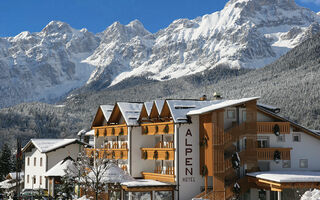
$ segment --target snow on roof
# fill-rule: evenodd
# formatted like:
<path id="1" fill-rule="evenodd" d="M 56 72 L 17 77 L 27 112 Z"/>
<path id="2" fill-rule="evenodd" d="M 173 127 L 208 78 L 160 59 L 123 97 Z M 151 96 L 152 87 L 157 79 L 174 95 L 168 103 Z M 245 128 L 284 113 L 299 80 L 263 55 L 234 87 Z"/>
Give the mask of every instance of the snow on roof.
<path id="1" fill-rule="evenodd" d="M 77 139 L 31 139 L 23 149 L 23 152 L 31 143 L 42 153 L 46 153 L 54 150 L 60 148 L 78 141 Z"/>
<path id="2" fill-rule="evenodd" d="M 320 182 L 320 171 L 265 171 L 261 172 L 257 172 L 249 173 L 246 175 L 250 176 L 270 181 L 282 183 L 299 182 Z"/>
<path id="3" fill-rule="evenodd" d="M 202 108 L 211 105 L 221 101 L 215 100 L 217 101 L 207 101 L 187 100 L 166 100 L 168 106 L 170 110 L 172 116 L 175 123 L 183 123 L 187 122 L 187 113 L 193 110 Z"/>
<path id="4" fill-rule="evenodd" d="M 16 181 L 15 181 L 8 179 L 6 180 L 5 180 L 1 182 L 0 183 L 0 189 L 9 189 L 15 187 L 16 187 Z M 20 181 L 20 183 L 23 183 L 24 182 L 22 178 Z"/>
<path id="5" fill-rule="evenodd" d="M 17 173 L 18 172 L 10 172 L 8 175 L 12 178 L 10 179 L 14 179 L 15 181 Z M 20 174 L 20 179 L 23 179 L 24 175 L 24 172 L 19 172 Z M 8 176 L 7 175 L 7 177 L 8 177 Z"/>
<path id="6" fill-rule="evenodd" d="M 153 102 L 145 102 L 144 105 L 146 109 L 148 115 L 150 115 L 153 104 Z"/>
<path id="7" fill-rule="evenodd" d="M 280 108 L 278 107 L 273 106 L 260 103 L 257 103 L 257 105 L 264 108 L 276 113 L 280 112 Z"/>
<path id="8" fill-rule="evenodd" d="M 159 115 L 161 113 L 163 106 L 165 102 L 165 100 L 156 100 L 154 101 L 157 108 Z"/>
<path id="9" fill-rule="evenodd" d="M 186 114 L 189 115 L 197 115 L 207 113 L 215 110 L 240 104 L 250 101 L 259 99 L 259 97 L 252 97 L 250 98 L 245 98 L 233 100 L 221 100 L 219 103 L 218 101 L 213 104 L 206 107 L 203 107 L 199 109 L 194 109 Z"/>
<path id="10" fill-rule="evenodd" d="M 128 126 L 133 125 L 138 125 L 138 121 L 142 107 L 143 104 L 141 103 L 136 103 L 122 102 L 118 102 L 117 104 L 124 118 L 126 123 Z"/>
<path id="11" fill-rule="evenodd" d="M 71 159 L 64 159 L 59 162 L 45 173 L 44 176 L 49 177 L 61 177 L 65 175 L 68 171 L 68 173 L 77 172 L 77 167 L 76 169 L 75 162 Z"/>
<path id="12" fill-rule="evenodd" d="M 172 186 L 172 184 L 161 182 L 153 180 L 145 179 L 137 179 L 137 180 L 122 182 L 121 185 L 129 187 L 147 187 L 164 186 Z"/>
<path id="13" fill-rule="evenodd" d="M 94 136 L 95 134 L 94 128 L 93 130 L 91 130 L 85 133 L 85 136 Z"/>
<path id="14" fill-rule="evenodd" d="M 122 170 L 119 166 L 114 163 L 109 163 L 105 166 L 106 170 L 107 171 L 101 170 L 102 175 L 101 180 L 101 182 L 106 183 L 120 183 L 135 180 L 129 174 Z M 91 172 L 87 175 L 91 177 L 91 179 L 95 179 L 97 177 L 95 177 L 93 172 Z M 102 165 L 101 167 L 103 167 Z"/>
<path id="15" fill-rule="evenodd" d="M 100 105 L 100 107 L 102 111 L 106 121 L 108 121 L 113 110 L 114 106 L 115 105 Z"/>

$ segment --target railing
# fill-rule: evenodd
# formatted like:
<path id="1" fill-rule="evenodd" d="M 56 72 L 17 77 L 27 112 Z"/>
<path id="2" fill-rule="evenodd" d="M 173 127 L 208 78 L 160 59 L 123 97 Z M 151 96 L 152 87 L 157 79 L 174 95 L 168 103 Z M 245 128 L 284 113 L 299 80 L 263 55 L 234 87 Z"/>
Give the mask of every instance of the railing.
<path id="1" fill-rule="evenodd" d="M 280 134 L 289 134 L 290 132 L 290 122 L 257 122 L 257 133 L 260 134 L 273 134 L 274 132 L 274 130 L 273 130 L 276 124 L 279 126 L 280 130 Z"/>
<path id="2" fill-rule="evenodd" d="M 279 151 L 280 153 L 280 159 L 283 160 L 289 160 L 291 159 L 290 154 L 290 150 L 293 148 L 257 148 L 257 156 L 258 160 L 274 160 L 274 153 L 275 151 Z"/>
<path id="3" fill-rule="evenodd" d="M 107 158 L 108 159 L 116 159 L 114 160 L 124 159 L 122 160 L 128 159 L 128 149 L 94 149 L 86 148 L 85 150 L 86 154 L 88 157 L 92 157 L 96 156 L 96 158 L 101 159 Z"/>
<path id="4" fill-rule="evenodd" d="M 155 123 L 141 124 L 142 135 L 155 135 L 170 134 L 174 134 L 174 123 L 172 122 L 162 122 L 160 123 Z"/>
<path id="5" fill-rule="evenodd" d="M 149 160 L 174 160 L 174 158 L 175 148 L 141 148 L 142 159 Z"/>
<path id="6" fill-rule="evenodd" d="M 112 136 L 127 135 L 128 133 L 128 129 L 126 125 L 124 124 L 120 124 L 122 125 L 112 125 L 108 126 L 96 127 L 92 128 L 95 130 L 95 135 L 101 137 L 108 136 Z"/>
<path id="7" fill-rule="evenodd" d="M 171 174 L 167 174 L 153 173 L 147 172 L 143 172 L 141 173 L 144 179 L 149 179 L 159 181 L 165 182 L 169 182 L 174 183 L 175 181 L 175 175 Z"/>

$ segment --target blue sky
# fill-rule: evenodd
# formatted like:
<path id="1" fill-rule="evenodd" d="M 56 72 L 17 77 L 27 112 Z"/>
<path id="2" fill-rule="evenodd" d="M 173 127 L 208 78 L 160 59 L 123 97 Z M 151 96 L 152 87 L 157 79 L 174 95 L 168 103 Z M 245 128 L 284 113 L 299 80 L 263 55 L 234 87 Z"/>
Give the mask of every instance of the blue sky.
<path id="1" fill-rule="evenodd" d="M 168 26 L 173 20 L 181 18 L 187 18 L 191 19 L 220 10 L 223 8 L 228 0 L 0 0 L 0 37 L 13 36 L 18 34 L 23 31 L 27 30 L 31 32 L 40 32 L 51 20 L 57 20 L 65 22 L 77 29 L 85 28 L 94 33 L 103 31 L 108 26 L 117 20 L 124 25 L 135 19 L 140 20 L 149 31 L 156 32 L 160 29 Z M 311 9 L 317 12 L 320 11 L 320 0 L 295 0 L 298 4 Z"/>

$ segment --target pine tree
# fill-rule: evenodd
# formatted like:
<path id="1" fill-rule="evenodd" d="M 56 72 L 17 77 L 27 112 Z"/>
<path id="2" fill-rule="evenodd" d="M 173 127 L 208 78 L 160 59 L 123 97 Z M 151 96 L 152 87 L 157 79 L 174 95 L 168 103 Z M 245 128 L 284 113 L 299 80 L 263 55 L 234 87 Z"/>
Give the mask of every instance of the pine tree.
<path id="1" fill-rule="evenodd" d="M 9 174 L 13 168 L 12 157 L 11 151 L 8 145 L 6 144 L 4 144 L 1 151 L 0 164 L 0 179 L 1 181 L 4 180 L 8 173 Z"/>

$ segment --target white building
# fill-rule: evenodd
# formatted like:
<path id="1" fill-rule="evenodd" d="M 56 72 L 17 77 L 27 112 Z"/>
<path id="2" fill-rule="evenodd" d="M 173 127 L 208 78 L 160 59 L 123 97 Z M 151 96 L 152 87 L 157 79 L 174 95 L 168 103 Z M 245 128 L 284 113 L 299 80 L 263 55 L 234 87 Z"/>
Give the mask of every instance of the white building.
<path id="1" fill-rule="evenodd" d="M 45 173 L 49 170 L 59 162 L 69 156 L 76 161 L 79 152 L 83 151 L 83 147 L 84 143 L 80 142 L 76 139 L 31 139 L 25 146 L 22 150 L 25 156 L 25 164 L 24 175 L 25 189 L 48 189 L 48 181 L 46 177 L 45 178 Z"/>
<path id="2" fill-rule="evenodd" d="M 165 100 L 142 103 L 116 103 L 112 110 L 108 105 L 108 112 L 104 112 L 101 106 L 98 111 L 92 126 L 94 132 L 95 149 L 86 149 L 88 156 L 94 156 L 93 152 L 97 151 L 99 156 L 95 159 L 104 158 L 118 160 L 120 166 L 135 178 L 150 179 L 166 183 L 165 187 L 160 188 L 161 184 L 133 188 L 123 187 L 125 192 L 136 191 L 142 191 L 151 197 L 156 187 L 161 192 L 172 192 L 172 199 L 229 199 L 237 195 L 244 199 L 254 200 L 258 199 L 273 200 L 288 199 L 294 189 L 319 188 L 320 174 L 313 171 L 320 171 L 320 153 L 320 137 L 319 133 L 308 129 L 280 116 L 278 108 L 257 103 L 258 97 L 231 100 L 224 99 L 212 100 Z M 278 179 L 269 177 L 283 177 Z M 295 179 L 291 177 L 300 177 Z"/>

